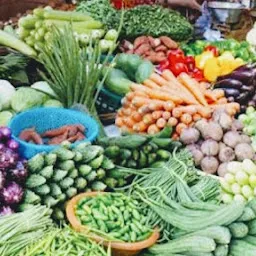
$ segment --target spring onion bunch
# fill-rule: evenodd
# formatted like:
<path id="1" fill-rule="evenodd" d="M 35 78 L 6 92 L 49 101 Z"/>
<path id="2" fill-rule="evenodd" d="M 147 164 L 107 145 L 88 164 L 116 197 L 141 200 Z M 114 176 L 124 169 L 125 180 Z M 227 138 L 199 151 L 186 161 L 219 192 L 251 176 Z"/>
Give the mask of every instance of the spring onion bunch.
<path id="1" fill-rule="evenodd" d="M 0 217 L 0 255 L 9 256 L 17 256 L 18 252 L 31 243 L 36 241 L 41 238 L 45 234 L 47 229 L 52 226 L 52 221 L 50 217 L 51 211 L 47 207 L 41 206 L 35 206 L 23 212 L 12 214 L 13 215 Z"/>

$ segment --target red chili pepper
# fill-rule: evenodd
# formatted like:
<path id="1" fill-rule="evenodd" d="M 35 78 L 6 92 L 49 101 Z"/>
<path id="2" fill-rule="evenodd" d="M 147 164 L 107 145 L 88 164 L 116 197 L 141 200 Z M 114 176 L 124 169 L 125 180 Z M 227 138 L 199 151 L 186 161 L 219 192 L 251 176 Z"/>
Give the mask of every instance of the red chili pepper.
<path id="1" fill-rule="evenodd" d="M 168 59 L 170 63 L 171 64 L 173 65 L 177 63 L 184 63 L 185 55 L 184 57 L 184 52 L 180 49 L 176 49 L 171 51 L 170 51 L 168 55 Z"/>
<path id="2" fill-rule="evenodd" d="M 168 60 L 163 60 L 165 61 L 160 62 L 159 66 L 159 70 L 162 71 L 166 69 L 168 69 L 170 64 Z"/>
<path id="3" fill-rule="evenodd" d="M 187 66 L 189 71 L 193 71 L 195 68 L 195 58 L 192 56 L 186 56 L 184 61 Z"/>
<path id="4" fill-rule="evenodd" d="M 213 53 L 215 57 L 219 56 L 219 51 L 217 47 L 209 45 L 210 46 L 206 46 L 204 50 L 207 51 L 209 51 Z"/>
<path id="5" fill-rule="evenodd" d="M 188 73 L 188 66 L 187 68 L 186 64 L 182 63 L 177 63 L 173 65 L 171 63 L 170 68 L 170 69 L 176 77 L 177 76 L 182 73 L 184 73 L 182 72 Z"/>
<path id="6" fill-rule="evenodd" d="M 204 76 L 203 71 L 197 68 L 195 68 L 192 73 L 193 77 L 194 78 L 198 81 L 204 81 L 205 80 Z"/>

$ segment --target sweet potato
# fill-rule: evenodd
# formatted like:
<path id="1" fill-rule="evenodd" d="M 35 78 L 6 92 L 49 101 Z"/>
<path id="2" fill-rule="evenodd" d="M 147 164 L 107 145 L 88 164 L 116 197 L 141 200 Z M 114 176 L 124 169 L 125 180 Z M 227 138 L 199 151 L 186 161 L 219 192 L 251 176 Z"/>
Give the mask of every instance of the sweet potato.
<path id="1" fill-rule="evenodd" d="M 155 48 L 156 53 L 157 52 L 161 52 L 161 51 L 165 52 L 168 48 L 164 45 L 161 45 Z"/>
<path id="2" fill-rule="evenodd" d="M 43 143 L 43 141 L 40 135 L 36 132 L 34 127 L 32 128 L 26 129 L 21 132 L 19 136 L 19 138 L 27 142 L 30 142 L 31 141 L 36 144 L 42 145 Z"/>
<path id="3" fill-rule="evenodd" d="M 161 43 L 160 39 L 151 37 L 152 36 L 148 36 L 148 39 L 150 44 L 152 48 L 154 48 L 158 47 Z"/>
<path id="4" fill-rule="evenodd" d="M 178 44 L 170 38 L 166 36 L 162 36 L 159 38 L 164 45 L 170 49 L 174 49 L 178 48 Z"/>
<path id="5" fill-rule="evenodd" d="M 68 136 L 68 131 L 67 129 L 64 133 L 49 140 L 48 143 L 50 145 L 56 145 L 60 144 L 64 141 L 67 140 Z"/>
<path id="6" fill-rule="evenodd" d="M 141 45 L 133 52 L 138 55 L 142 55 L 147 52 L 150 51 L 151 47 L 148 43 L 146 43 Z"/>
<path id="7" fill-rule="evenodd" d="M 144 44 L 148 44 L 149 42 L 149 40 L 147 36 L 139 36 L 141 37 L 137 37 L 135 40 L 133 44 L 133 46 L 135 50 L 139 47 Z"/>

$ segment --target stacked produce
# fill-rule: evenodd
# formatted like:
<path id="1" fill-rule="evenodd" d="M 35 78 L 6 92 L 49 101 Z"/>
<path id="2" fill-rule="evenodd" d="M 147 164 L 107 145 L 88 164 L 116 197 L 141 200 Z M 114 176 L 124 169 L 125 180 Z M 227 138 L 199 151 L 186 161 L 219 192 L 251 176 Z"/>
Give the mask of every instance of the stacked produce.
<path id="1" fill-rule="evenodd" d="M 158 38 L 154 38 L 150 36 L 140 36 L 135 39 L 133 43 L 132 43 L 127 40 L 123 40 L 123 41 L 119 47 L 122 52 L 132 54 L 136 54 L 143 57 L 143 58 L 148 60 L 155 64 L 158 64 L 166 59 L 170 50 L 178 48 L 178 44 L 170 38 L 166 36 L 162 36 Z"/>
<path id="2" fill-rule="evenodd" d="M 8 81 L 4 80 L 0 80 L 0 125 L 7 125 L 13 116 L 17 113 L 22 112 L 31 108 L 36 107 L 62 107 L 62 105 L 59 101 L 55 100 L 55 96 L 53 92 L 45 82 L 38 82 L 30 87 L 21 87 L 16 90 Z"/>
<path id="3" fill-rule="evenodd" d="M 221 54 L 228 51 L 228 52 L 232 53 L 233 57 L 236 58 L 240 58 L 244 60 L 246 62 L 254 62 L 255 60 L 255 55 L 251 48 L 249 43 L 245 41 L 239 42 L 234 39 L 228 39 L 224 40 L 211 42 L 199 40 L 189 44 L 184 43 L 181 48 L 185 51 L 186 55 L 190 55 L 194 56 L 202 54 L 205 49 L 205 47 L 210 46 L 215 46 L 218 51 Z"/>
<path id="4" fill-rule="evenodd" d="M 238 112 L 240 107 L 238 103 L 227 103 L 227 100 L 224 96 L 224 91 L 219 89 L 211 90 L 206 89 L 204 84 L 200 84 L 186 73 L 181 73 L 177 79 L 170 70 L 164 70 L 160 76 L 156 73 L 151 74 L 149 78 L 143 81 L 143 85 L 137 84 L 131 84 L 131 90 L 122 101 L 123 106 L 118 112 L 116 120 L 116 125 L 126 131 L 132 132 L 153 134 L 158 132 L 168 125 L 175 127 L 175 132 L 174 137 L 178 137 L 183 129 L 191 126 L 193 123 L 202 118 L 211 119 L 212 112 L 217 109 L 225 109 L 232 116 Z"/>
<path id="5" fill-rule="evenodd" d="M 0 247 L 0 255 L 9 256 L 17 255 L 23 248 L 31 244 L 31 243 L 38 242 L 37 240 L 42 238 L 47 232 L 48 228 L 52 228 L 53 224 L 51 218 L 50 219 L 51 211 L 47 207 L 43 206 L 34 206 L 29 209 L 21 213 L 15 213 L 10 216 L 4 216 L 0 217 L 0 227 L 1 225 L 0 234 L 1 238 Z M 23 256 L 25 254 L 20 254 Z"/>
<path id="6" fill-rule="evenodd" d="M 151 201 L 147 203 L 159 214 L 159 216 L 169 222 L 176 227 L 174 234 L 174 240 L 164 244 L 155 245 L 149 249 L 149 253 L 144 255 L 188 255 L 195 256 L 204 255 L 239 256 L 243 255 L 250 256 L 254 256 L 256 249 L 256 235 L 255 228 L 256 214 L 255 207 L 256 201 L 255 199 L 245 206 L 242 202 L 236 202 L 226 206 L 218 206 L 205 203 L 188 203 L 189 208 L 178 205 L 176 206 L 180 209 L 173 209 L 174 205 L 172 207 L 168 206 L 165 207 Z M 180 212 L 180 216 L 175 214 L 175 211 Z"/>
<path id="7" fill-rule="evenodd" d="M 223 179 L 221 181 L 222 188 L 223 190 L 222 199 L 224 203 L 230 203 L 232 200 L 249 201 L 256 197 L 256 166 L 253 161 L 249 160 L 250 159 L 246 159 L 241 162 L 234 161 L 230 162 L 226 165 L 226 172 Z"/>
<path id="8" fill-rule="evenodd" d="M 77 233 L 67 226 L 62 229 L 56 227 L 49 229 L 39 241 L 35 241 L 24 248 L 17 256 L 37 256 L 35 255 L 46 256 L 52 255 L 61 256 L 65 255 L 74 256 L 82 255 L 101 256 L 111 256 L 110 252 L 106 253 L 102 247 L 96 243 L 90 240 L 85 235 Z"/>
<path id="9" fill-rule="evenodd" d="M 140 83 L 147 79 L 152 74 L 154 70 L 154 66 L 151 62 L 147 60 L 143 60 L 139 55 L 133 54 L 119 54 L 115 60 L 115 68 L 108 70 L 106 79 L 104 83 L 104 87 L 110 91 L 118 95 L 123 96 L 130 91 L 130 88 L 134 82 Z M 104 69 L 102 73 L 106 73 Z"/>
<path id="10" fill-rule="evenodd" d="M 218 77 L 217 81 L 214 85 L 214 88 L 219 88 L 225 91 L 225 95 L 230 103 L 235 101 L 239 103 L 241 107 L 241 112 L 244 112 L 248 106 L 256 106 L 255 102 L 256 100 L 255 92 L 256 90 L 256 70 L 255 65 L 246 65 L 238 68 L 231 73 L 227 75 Z"/>
<path id="11" fill-rule="evenodd" d="M 94 20 L 90 16 L 73 12 L 53 10 L 51 7 L 46 7 L 43 9 L 38 8 L 34 10 L 32 15 L 30 14 L 24 17 L 19 20 L 19 29 L 18 33 L 20 38 L 26 42 L 29 46 L 33 47 L 36 51 L 40 51 L 45 42 L 49 44 L 49 40 L 51 40 L 51 33 L 52 27 L 57 27 L 60 29 L 66 26 L 71 26 L 73 31 L 80 43 L 85 44 L 85 45 L 89 43 L 91 38 L 95 40 L 98 39 L 102 39 L 100 43 L 102 51 L 107 51 L 113 48 L 115 44 L 114 42 L 117 38 L 117 32 L 115 31 L 106 32 L 102 23 Z"/>
<path id="12" fill-rule="evenodd" d="M 124 10 L 123 25 L 120 34 L 121 38 L 134 38 L 145 35 L 154 37 L 167 36 L 175 40 L 180 41 L 185 40 L 190 38 L 193 32 L 193 27 L 185 18 L 176 11 L 157 5 L 141 5 L 130 9 Z M 90 1 L 83 1 L 77 6 L 77 12 L 88 13 L 96 20 L 98 20 L 108 27 L 108 29 L 118 29 L 122 14 L 122 10 L 117 10 L 111 6 L 110 0 L 92 0 Z"/>
<path id="13" fill-rule="evenodd" d="M 11 132 L 9 128 L 5 127 L 0 127 L 0 216 L 12 214 L 17 208 L 17 207 L 21 202 L 23 197 L 25 184 L 28 173 L 26 167 L 26 160 L 19 158 L 18 150 L 19 144 L 11 138 Z"/>
<path id="14" fill-rule="evenodd" d="M 256 151 L 256 131 L 255 127 L 256 123 L 255 124 L 256 118 L 256 111 L 254 107 L 251 106 L 247 108 L 245 114 L 241 114 L 239 117 L 239 120 L 243 123 L 244 127 L 243 132 L 249 136 L 251 136 L 250 137 L 252 141 L 252 146 L 255 151 Z"/>
<path id="15" fill-rule="evenodd" d="M 81 199 L 76 206 L 76 211 L 75 213 L 81 224 L 89 228 L 92 232 L 97 233 L 112 240 L 128 242 L 137 242 L 145 240 L 152 234 L 152 230 L 145 222 L 146 218 L 143 214 L 141 209 L 139 209 L 139 202 L 136 200 L 123 194 L 113 193 L 107 193 L 105 194 L 100 194 L 94 197 L 85 197 Z"/>
<path id="16" fill-rule="evenodd" d="M 187 128 L 181 132 L 180 139 L 187 147 L 190 150 L 194 157 L 196 165 L 201 167 L 204 172 L 212 174 L 218 173 L 219 176 L 224 176 L 227 170 L 227 163 L 234 160 L 241 161 L 245 159 L 255 159 L 255 154 L 251 144 L 251 138 L 242 133 L 243 126 L 241 122 L 237 120 L 233 120 L 225 111 L 216 111 L 213 115 L 212 120 L 207 121 L 204 119 L 197 121 L 193 127 Z"/>
<path id="17" fill-rule="evenodd" d="M 57 220 L 64 220 L 65 218 L 64 212 L 65 206 L 65 202 L 80 192 L 89 191 L 99 191 L 104 190 L 108 187 L 114 187 L 118 185 L 124 185 L 125 181 L 122 179 L 116 180 L 108 176 L 108 172 L 115 167 L 113 163 L 108 158 L 104 156 L 104 149 L 99 146 L 84 142 L 72 149 L 70 148 L 70 144 L 66 143 L 61 147 L 48 154 L 38 154 L 29 160 L 28 163 L 29 176 L 26 182 L 26 189 L 23 203 L 20 208 L 23 209 L 29 207 L 34 204 L 41 204 L 46 205 L 53 209 L 53 217 Z"/>
<path id="18" fill-rule="evenodd" d="M 171 157 L 171 152 L 175 147 L 179 147 L 181 144 L 178 142 L 170 139 L 172 129 L 170 127 L 166 127 L 162 132 L 151 137 L 142 135 L 128 135 L 120 137 L 110 138 L 103 138 L 98 141 L 105 149 L 105 155 L 113 161 L 117 165 L 130 168 L 134 168 L 139 169 L 157 165 L 162 161 L 164 162 L 169 160 L 170 155 Z"/>

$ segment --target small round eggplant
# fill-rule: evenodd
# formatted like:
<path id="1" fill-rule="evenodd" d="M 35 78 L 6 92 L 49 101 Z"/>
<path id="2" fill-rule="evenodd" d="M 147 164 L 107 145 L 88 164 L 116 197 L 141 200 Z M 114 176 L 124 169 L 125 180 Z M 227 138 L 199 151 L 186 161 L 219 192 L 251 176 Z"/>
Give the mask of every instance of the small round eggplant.
<path id="1" fill-rule="evenodd" d="M 232 88 L 221 88 L 224 90 L 226 98 L 227 97 L 232 97 L 236 98 L 240 95 L 240 91 L 236 89 Z"/>
<path id="2" fill-rule="evenodd" d="M 222 80 L 221 80 L 217 82 L 214 86 L 214 88 L 229 88 L 240 89 L 243 85 L 243 83 L 241 81 L 229 78 L 226 79 Z"/>

